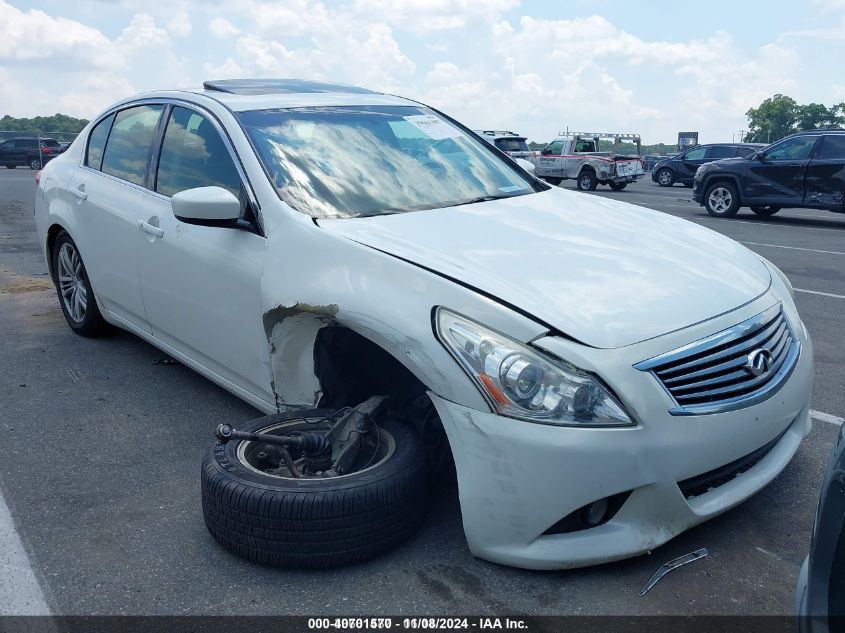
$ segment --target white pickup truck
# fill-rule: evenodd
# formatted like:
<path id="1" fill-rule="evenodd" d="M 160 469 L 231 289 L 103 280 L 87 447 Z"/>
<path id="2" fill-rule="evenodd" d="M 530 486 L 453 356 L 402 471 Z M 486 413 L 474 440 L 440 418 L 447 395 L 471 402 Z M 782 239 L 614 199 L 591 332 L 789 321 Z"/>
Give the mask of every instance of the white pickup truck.
<path id="1" fill-rule="evenodd" d="M 631 182 L 644 175 L 643 163 L 640 157 L 641 149 L 640 135 L 634 134 L 595 133 L 566 133 L 559 136 L 538 153 L 534 153 L 529 159 L 535 166 L 535 175 L 552 184 L 558 184 L 567 179 L 575 179 L 579 190 L 593 191 L 600 184 L 606 184 L 615 190 L 622 190 Z M 617 155 L 617 150 L 622 141 L 636 144 L 637 156 L 627 156 Z M 599 152 L 599 141 L 603 139 L 613 139 L 613 145 L 610 152 Z"/>

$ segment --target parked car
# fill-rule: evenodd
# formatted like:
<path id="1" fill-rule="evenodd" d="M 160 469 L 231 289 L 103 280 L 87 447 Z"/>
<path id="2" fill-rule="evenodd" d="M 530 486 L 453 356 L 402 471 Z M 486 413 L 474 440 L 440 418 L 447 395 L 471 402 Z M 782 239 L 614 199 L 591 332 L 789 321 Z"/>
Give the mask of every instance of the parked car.
<path id="1" fill-rule="evenodd" d="M 667 159 L 662 160 L 652 169 L 652 180 L 663 187 L 668 187 L 678 183 L 691 187 L 697 169 L 703 164 L 724 158 L 745 157 L 764 147 L 766 144 L 758 144 L 744 143 L 740 144 L 727 143 L 717 144 L 699 145 Z"/>
<path id="2" fill-rule="evenodd" d="M 800 571 L 796 593 L 796 610 L 799 620 L 799 633 L 845 633 L 845 425 L 842 425 L 822 487 L 813 530 L 810 552 Z"/>
<path id="3" fill-rule="evenodd" d="M 549 144 L 538 154 L 534 153 L 530 158 L 536 168 L 535 172 L 538 177 L 556 185 L 567 179 L 575 179 L 578 189 L 584 191 L 594 191 L 599 184 L 608 185 L 615 191 L 621 190 L 644 174 L 643 164 L 639 155 L 641 144 L 639 135 L 631 134 L 601 133 L 568 133 L 561 135 Z M 637 156 L 617 155 L 617 148 L 621 142 L 632 142 L 636 144 Z M 599 152 L 599 143 L 601 139 L 613 139 L 613 146 L 611 152 Z"/>
<path id="4" fill-rule="evenodd" d="M 734 217 L 741 207 L 748 206 L 757 215 L 766 217 L 775 214 L 783 207 L 824 209 L 840 213 L 845 212 L 845 129 L 832 130 L 815 130 L 798 133 L 770 145 L 747 157 L 716 161 L 700 167 L 696 174 L 693 187 L 693 199 L 705 208 L 710 215 L 718 217 Z"/>
<path id="5" fill-rule="evenodd" d="M 0 143 L 0 164 L 11 170 L 19 166 L 28 166 L 32 169 L 41 169 L 44 164 L 62 152 L 58 140 L 51 138 L 20 137 L 5 140 Z"/>
<path id="6" fill-rule="evenodd" d="M 580 567 L 642 554 L 749 498 L 784 470 L 808 430 L 813 368 L 813 346 L 794 304 L 789 280 L 774 265 L 736 242 L 690 222 L 615 200 L 579 194 L 541 183 L 460 123 L 415 101 L 350 86 L 291 80 L 206 81 L 203 90 L 153 92 L 120 101 L 93 119 L 69 150 L 45 166 L 34 198 L 37 236 L 71 331 L 93 337 L 109 324 L 131 331 L 270 416 L 222 427 L 202 466 L 202 503 L 207 528 L 223 546 L 249 559 L 275 565 L 321 567 L 363 560 L 397 544 L 420 524 L 437 462 L 454 460 L 466 542 L 476 556 L 507 565 L 539 569 Z"/>
<path id="7" fill-rule="evenodd" d="M 481 130 L 475 130 L 476 133 L 502 151 L 513 158 L 527 159 L 533 154 L 527 143 L 527 138 L 511 131 Z"/>

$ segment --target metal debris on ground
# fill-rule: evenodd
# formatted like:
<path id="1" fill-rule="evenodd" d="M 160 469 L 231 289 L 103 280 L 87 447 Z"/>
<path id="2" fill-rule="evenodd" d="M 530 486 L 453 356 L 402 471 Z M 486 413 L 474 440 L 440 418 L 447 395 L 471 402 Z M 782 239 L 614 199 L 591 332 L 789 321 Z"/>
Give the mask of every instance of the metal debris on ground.
<path id="1" fill-rule="evenodd" d="M 709 552 L 707 548 L 702 548 L 677 558 L 670 561 L 661 566 L 658 570 L 650 579 L 639 593 L 640 597 L 644 595 L 652 588 L 667 574 L 671 571 L 680 567 L 708 556 Z"/>

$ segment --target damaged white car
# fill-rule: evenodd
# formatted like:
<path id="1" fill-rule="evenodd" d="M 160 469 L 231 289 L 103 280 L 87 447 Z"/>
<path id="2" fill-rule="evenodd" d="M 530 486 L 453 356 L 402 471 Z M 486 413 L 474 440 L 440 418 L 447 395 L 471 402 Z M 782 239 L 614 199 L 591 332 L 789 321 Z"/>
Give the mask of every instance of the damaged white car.
<path id="1" fill-rule="evenodd" d="M 735 242 L 701 226 L 636 206 L 546 186 L 452 118 L 416 102 L 348 86 L 313 82 L 232 80 L 205 83 L 203 90 L 153 92 L 119 102 L 92 121 L 71 147 L 42 170 L 34 204 L 38 234 L 68 325 L 79 334 L 96 335 L 108 323 L 133 332 L 269 415 L 253 421 L 222 426 L 202 468 L 203 506 L 207 528 L 224 547 L 251 560 L 278 565 L 319 567 L 360 561 L 397 544 L 421 524 L 438 467 L 454 462 L 465 534 L 473 555 L 500 563 L 539 570 L 590 565 L 644 553 L 752 496 L 786 467 L 808 430 L 813 363 L 812 343 L 793 303 L 791 285 L 776 267 Z"/>

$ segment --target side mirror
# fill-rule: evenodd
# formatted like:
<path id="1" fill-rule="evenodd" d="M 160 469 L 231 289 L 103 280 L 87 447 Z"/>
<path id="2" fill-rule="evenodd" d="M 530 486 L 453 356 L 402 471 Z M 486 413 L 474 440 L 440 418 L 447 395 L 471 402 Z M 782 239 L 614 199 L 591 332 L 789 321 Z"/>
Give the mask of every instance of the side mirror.
<path id="1" fill-rule="evenodd" d="M 200 187 L 182 191 L 172 196 L 171 203 L 174 216 L 186 222 L 197 221 L 204 223 L 235 223 L 241 216 L 241 203 L 230 191 L 216 186 L 209 187 Z"/>
<path id="2" fill-rule="evenodd" d="M 753 158 L 761 162 L 766 162 L 766 155 L 765 151 L 757 151 L 753 154 Z"/>
<path id="3" fill-rule="evenodd" d="M 551 150 L 547 148 L 545 148 L 540 151 L 541 155 L 547 155 L 551 154 Z"/>

